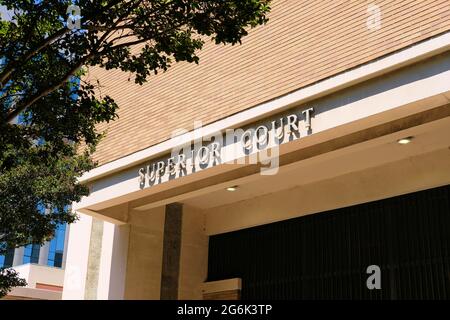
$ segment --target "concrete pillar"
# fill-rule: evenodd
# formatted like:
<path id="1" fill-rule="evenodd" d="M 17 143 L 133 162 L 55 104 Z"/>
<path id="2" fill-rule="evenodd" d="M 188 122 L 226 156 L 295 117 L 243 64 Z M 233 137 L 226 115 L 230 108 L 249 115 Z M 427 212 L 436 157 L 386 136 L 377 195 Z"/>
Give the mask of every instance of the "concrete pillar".
<path id="1" fill-rule="evenodd" d="M 16 248 L 14 252 L 13 265 L 14 266 L 22 265 L 23 264 L 24 250 L 26 248 L 22 247 L 18 247 L 20 248 Z"/>
<path id="2" fill-rule="evenodd" d="M 163 245 L 162 269 L 161 280 L 161 291 L 160 298 L 163 300 L 174 300 L 178 299 L 178 287 L 180 268 L 181 237 L 182 223 L 182 213 L 183 209 L 182 204 L 177 203 L 167 204 L 165 210 L 165 219 Z"/>
<path id="3" fill-rule="evenodd" d="M 87 270 L 89 251 L 90 238 L 92 225 L 92 217 L 78 212 L 79 220 L 74 223 L 71 227 L 69 240 L 68 240 L 66 264 L 65 269 L 62 300 L 81 300 L 85 298 L 85 290 Z"/>
<path id="4" fill-rule="evenodd" d="M 97 300 L 97 293 L 99 281 L 100 268 L 100 264 L 102 252 L 104 224 L 104 221 L 93 217 L 92 226 L 90 235 L 90 239 L 88 255 L 88 259 L 86 279 L 85 286 L 85 293 L 84 298 L 87 300 Z"/>
<path id="5" fill-rule="evenodd" d="M 47 265 L 48 263 L 48 258 L 50 246 L 50 241 L 49 243 L 48 241 L 44 243 L 44 245 L 40 247 L 39 257 L 38 264 L 41 265 Z"/>
<path id="6" fill-rule="evenodd" d="M 80 219 L 70 226 L 70 235 L 66 230 L 66 238 L 65 253 L 63 256 L 63 266 L 65 265 L 65 274 L 63 294 L 62 300 L 103 299 L 123 299 L 125 291 L 125 283 L 128 248 L 129 226 L 125 224 L 117 225 L 79 213 Z"/>
<path id="7" fill-rule="evenodd" d="M 64 245 L 62 263 L 62 268 L 65 269 L 66 265 L 67 256 L 68 248 L 68 242 L 69 238 L 70 226 L 69 224 L 66 224 L 65 233 Z"/>
<path id="8" fill-rule="evenodd" d="M 129 243 L 128 247 L 126 281 L 125 298 L 133 300 L 137 299 L 154 300 L 160 299 L 161 285 L 162 263 L 163 246 L 165 215 L 165 205 L 159 207 L 150 209 L 143 211 L 138 211 L 130 210 L 128 222 L 130 226 Z"/>
<path id="9" fill-rule="evenodd" d="M 181 245 L 180 264 L 180 272 L 178 290 L 178 299 L 185 300 L 195 299 L 199 300 L 203 299 L 203 287 L 204 283 L 207 279 L 208 263 L 208 250 L 209 238 L 205 233 L 205 216 L 203 211 L 195 207 L 184 205 L 183 208 Z"/>
<path id="10" fill-rule="evenodd" d="M 104 222 L 102 241 L 102 250 L 100 259 L 100 263 L 97 292 L 97 300 L 123 300 L 125 293 L 125 283 L 128 255 L 129 225 L 118 225 L 107 222 Z"/>

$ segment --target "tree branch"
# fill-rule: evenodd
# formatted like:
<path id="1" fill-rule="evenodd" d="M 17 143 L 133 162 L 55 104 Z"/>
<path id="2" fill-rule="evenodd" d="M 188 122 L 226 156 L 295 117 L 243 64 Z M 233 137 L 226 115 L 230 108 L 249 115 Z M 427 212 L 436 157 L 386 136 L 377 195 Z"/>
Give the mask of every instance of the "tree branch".
<path id="1" fill-rule="evenodd" d="M 69 81 L 72 76 L 91 58 L 95 55 L 91 54 L 86 56 L 73 66 L 58 83 L 51 86 L 49 86 L 44 89 L 39 91 L 36 95 L 32 96 L 24 102 L 7 114 L 6 121 L 8 122 L 12 121 L 18 115 L 40 99 L 45 96 L 60 88 Z"/>
<path id="2" fill-rule="evenodd" d="M 10 80 L 12 75 L 15 71 L 17 66 L 25 63 L 29 60 L 35 55 L 50 45 L 56 40 L 72 30 L 65 27 L 46 38 L 36 47 L 32 49 L 21 58 L 17 60 L 10 61 L 4 69 L 0 74 L 0 89 Z M 120 0 L 110 2 L 103 10 L 107 10 L 121 2 Z"/>
<path id="3" fill-rule="evenodd" d="M 70 31 L 70 29 L 64 28 L 59 30 L 55 33 L 44 40 L 40 45 L 35 48 L 31 50 L 20 60 L 15 60 L 10 62 L 0 75 L 0 85 L 4 86 L 9 80 L 12 74 L 16 69 L 16 65 L 23 64 L 33 57 L 36 54 L 51 44 L 56 40 L 65 34 Z"/>
<path id="4" fill-rule="evenodd" d="M 98 51 L 102 43 L 114 29 L 126 16 L 142 2 L 142 0 L 138 0 L 120 17 L 119 17 L 109 30 L 108 30 L 102 35 L 97 44 L 91 51 L 91 53 L 87 55 L 78 61 L 65 75 L 59 82 L 42 90 L 39 90 L 39 92 L 31 97 L 9 112 L 6 117 L 6 121 L 10 122 L 17 116 L 40 99 L 60 88 L 69 81 L 72 76 L 85 64 L 92 58 L 97 55 L 102 55 L 102 52 Z"/>

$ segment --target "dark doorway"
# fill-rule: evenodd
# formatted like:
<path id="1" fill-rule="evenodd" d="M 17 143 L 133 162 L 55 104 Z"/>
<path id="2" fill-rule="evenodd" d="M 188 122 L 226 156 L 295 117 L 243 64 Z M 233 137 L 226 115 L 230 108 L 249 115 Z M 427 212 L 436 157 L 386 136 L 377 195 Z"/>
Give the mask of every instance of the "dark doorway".
<path id="1" fill-rule="evenodd" d="M 242 299 L 448 299 L 450 295 L 450 185 L 442 187 L 298 218 L 209 237 L 209 250 L 208 281 L 242 277 Z M 378 265 L 381 270 L 381 289 L 369 290 L 366 285 L 367 277 L 366 270 L 369 265 Z"/>

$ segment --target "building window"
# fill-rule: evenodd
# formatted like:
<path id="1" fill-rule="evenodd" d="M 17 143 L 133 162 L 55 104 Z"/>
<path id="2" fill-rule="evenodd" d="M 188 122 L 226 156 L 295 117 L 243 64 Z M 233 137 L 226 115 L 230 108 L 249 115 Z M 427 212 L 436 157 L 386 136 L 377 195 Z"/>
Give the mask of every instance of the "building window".
<path id="1" fill-rule="evenodd" d="M 9 249 L 6 255 L 0 255 L 0 267 L 9 268 L 7 267 L 12 267 L 14 258 L 14 255 L 15 249 Z"/>
<path id="2" fill-rule="evenodd" d="M 35 264 L 39 263 L 40 244 L 31 244 L 29 245 L 27 245 L 24 250 L 24 255 L 23 262 L 24 264 L 29 263 L 35 263 Z"/>
<path id="3" fill-rule="evenodd" d="M 46 263 L 50 266 L 57 267 L 62 267 L 62 263 L 64 250 L 64 243 L 65 239 L 66 225 L 59 225 L 56 230 L 55 237 L 51 240 L 50 245 L 48 259 L 48 263 Z"/>

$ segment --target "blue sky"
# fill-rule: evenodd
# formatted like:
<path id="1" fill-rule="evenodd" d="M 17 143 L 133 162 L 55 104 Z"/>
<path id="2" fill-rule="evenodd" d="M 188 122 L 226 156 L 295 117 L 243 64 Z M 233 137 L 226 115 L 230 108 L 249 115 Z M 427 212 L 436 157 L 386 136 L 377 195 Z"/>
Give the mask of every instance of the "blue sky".
<path id="1" fill-rule="evenodd" d="M 10 20 L 12 17 L 12 12 L 7 10 L 5 6 L 1 5 L 0 6 L 0 13 L 2 20 Z"/>

